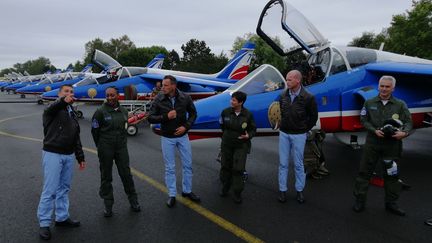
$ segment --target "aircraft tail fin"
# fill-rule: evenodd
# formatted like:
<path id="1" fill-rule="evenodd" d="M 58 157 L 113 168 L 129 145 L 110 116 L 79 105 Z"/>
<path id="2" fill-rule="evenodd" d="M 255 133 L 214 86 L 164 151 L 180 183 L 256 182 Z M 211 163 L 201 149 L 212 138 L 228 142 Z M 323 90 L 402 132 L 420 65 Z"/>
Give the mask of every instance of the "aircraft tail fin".
<path id="1" fill-rule="evenodd" d="M 161 69 L 164 61 L 165 55 L 161 54 L 157 54 L 159 55 L 156 55 L 154 59 L 153 59 L 148 63 L 146 67 L 150 68 Z"/>
<path id="2" fill-rule="evenodd" d="M 240 50 L 236 54 L 220 72 L 216 74 L 216 78 L 227 79 L 232 79 L 239 80 L 246 76 L 248 73 L 249 66 L 251 62 L 255 48 L 255 44 L 251 42 L 246 42 Z"/>

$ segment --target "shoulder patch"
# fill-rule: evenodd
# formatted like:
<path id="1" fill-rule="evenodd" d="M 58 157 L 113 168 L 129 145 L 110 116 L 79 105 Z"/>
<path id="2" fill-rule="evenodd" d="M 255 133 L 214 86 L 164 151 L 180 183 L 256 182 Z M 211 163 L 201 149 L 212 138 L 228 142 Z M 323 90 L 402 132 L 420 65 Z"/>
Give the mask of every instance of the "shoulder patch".
<path id="1" fill-rule="evenodd" d="M 365 107 L 364 106 L 361 110 L 360 114 L 361 116 L 365 116 L 367 113 L 367 111 Z"/>
<path id="2" fill-rule="evenodd" d="M 93 119 L 92 122 L 92 128 L 99 128 L 99 124 L 97 120 L 98 119 Z"/>

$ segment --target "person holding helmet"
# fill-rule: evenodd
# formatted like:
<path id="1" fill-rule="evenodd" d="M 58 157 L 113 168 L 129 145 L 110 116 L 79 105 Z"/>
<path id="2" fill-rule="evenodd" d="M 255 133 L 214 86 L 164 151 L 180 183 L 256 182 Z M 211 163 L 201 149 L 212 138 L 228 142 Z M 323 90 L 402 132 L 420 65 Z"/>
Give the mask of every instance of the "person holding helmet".
<path id="1" fill-rule="evenodd" d="M 362 159 L 360 163 L 360 169 L 358 177 L 356 178 L 354 190 L 355 202 L 353 209 L 356 212 L 364 211 L 368 188 L 369 181 L 379 160 L 384 165 L 385 199 L 385 207 L 388 212 L 401 216 L 405 216 L 405 212 L 398 207 L 397 203 L 402 186 L 399 182 L 398 162 L 396 161 L 400 158 L 402 150 L 402 139 L 408 137 L 412 129 L 412 118 L 405 102 L 396 98 L 392 95 L 394 91 L 396 82 L 395 78 L 391 76 L 382 76 L 379 81 L 379 95 L 365 102 L 360 114 L 361 121 L 367 131 L 368 131 Z"/>

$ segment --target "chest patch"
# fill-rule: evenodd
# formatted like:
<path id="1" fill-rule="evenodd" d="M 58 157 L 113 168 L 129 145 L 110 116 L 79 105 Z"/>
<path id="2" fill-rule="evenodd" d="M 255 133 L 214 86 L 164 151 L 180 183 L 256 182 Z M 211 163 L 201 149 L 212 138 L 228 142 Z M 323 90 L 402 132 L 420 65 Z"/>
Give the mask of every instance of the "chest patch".
<path id="1" fill-rule="evenodd" d="M 243 128 L 241 129 L 246 129 L 248 125 L 246 122 L 243 122 L 241 126 Z"/>
<path id="2" fill-rule="evenodd" d="M 365 107 L 364 106 L 361 110 L 360 114 L 361 116 L 365 116 L 367 113 L 367 111 Z"/>

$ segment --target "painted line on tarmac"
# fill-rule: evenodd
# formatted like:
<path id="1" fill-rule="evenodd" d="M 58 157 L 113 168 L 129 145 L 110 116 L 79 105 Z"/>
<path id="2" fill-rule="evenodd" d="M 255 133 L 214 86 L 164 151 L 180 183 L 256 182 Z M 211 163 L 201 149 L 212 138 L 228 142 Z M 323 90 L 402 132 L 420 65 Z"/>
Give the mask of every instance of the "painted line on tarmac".
<path id="1" fill-rule="evenodd" d="M 260 243 L 264 241 L 253 235 L 244 230 L 236 225 L 221 217 L 202 206 L 193 202 L 186 198 L 177 195 L 177 200 L 181 203 L 212 222 L 243 240 L 249 242 Z M 138 170 L 131 167 L 131 172 L 133 175 L 146 182 L 155 188 L 162 192 L 167 193 L 167 188 L 163 184 L 148 176 Z M 14 138 L 37 142 L 42 142 L 42 139 L 33 138 L 14 134 L 5 132 L 0 130 L 0 135 L 6 136 Z M 0 120 L 0 124 L 7 121 L 27 117 L 32 116 L 39 113 L 35 113 L 7 118 Z M 83 150 L 97 155 L 97 150 L 85 147 L 83 147 Z"/>

